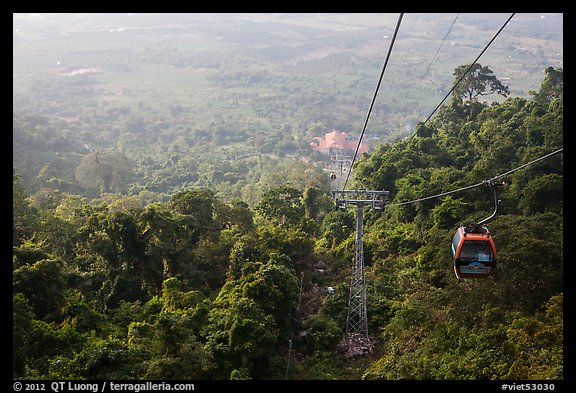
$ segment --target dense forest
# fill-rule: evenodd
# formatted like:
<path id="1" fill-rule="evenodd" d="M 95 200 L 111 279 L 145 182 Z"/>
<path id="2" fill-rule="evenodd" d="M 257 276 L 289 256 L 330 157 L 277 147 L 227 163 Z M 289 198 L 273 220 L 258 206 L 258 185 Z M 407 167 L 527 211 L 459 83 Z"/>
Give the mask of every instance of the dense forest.
<path id="1" fill-rule="evenodd" d="M 529 98 L 511 97 L 490 103 L 455 94 L 427 124 L 419 124 L 416 138 L 383 143 L 357 161 L 353 171 L 352 187 L 390 191 L 389 205 L 380 212 L 366 210 L 364 241 L 369 331 L 376 343 L 371 354 L 349 359 L 338 350 L 346 319 L 350 268 L 354 250 L 354 210 L 334 208 L 328 175 L 316 166 L 280 156 L 305 148 L 306 138 L 286 129 L 286 141 L 258 140 L 258 135 L 221 132 L 216 124 L 188 141 L 165 126 L 152 110 L 144 121 L 127 113 L 109 113 L 120 121 L 93 143 L 103 147 L 111 139 L 117 145 L 92 151 L 88 140 L 93 134 L 64 120 L 14 111 L 14 156 L 38 152 L 36 161 L 25 161 L 13 175 L 13 377 L 36 379 L 369 379 L 563 380 L 563 154 L 556 154 L 503 178 L 500 213 L 489 226 L 499 251 L 496 275 L 484 280 L 457 280 L 452 270 L 451 240 L 457 225 L 476 221 L 490 214 L 494 202 L 490 189 L 478 187 L 447 196 L 404 205 L 398 204 L 474 184 L 517 167 L 563 147 L 563 69 L 547 67 L 539 89 L 531 92 Z M 233 137 L 240 138 L 223 145 L 212 169 L 189 170 L 203 165 L 203 149 L 196 141 Z M 147 155 L 141 147 L 148 144 L 167 151 Z M 139 189 L 133 178 L 145 179 L 146 190 Z M 76 95 L 86 85 L 67 86 Z M 250 140 L 243 155 L 239 141 Z M 189 177 L 196 172 L 207 176 L 202 180 Z M 95 125 L 99 119 L 79 119 Z M 142 160 L 136 166 L 128 156 Z M 174 120 L 181 114 L 173 108 Z M 130 130 L 119 136 L 119 128 Z"/>
<path id="2" fill-rule="evenodd" d="M 240 198 L 253 209 L 266 189 L 290 184 L 301 190 L 311 186 L 329 190 L 330 186 L 322 168 L 330 164 L 309 148 L 313 138 L 335 130 L 358 137 L 383 63 L 397 16 L 389 13 L 217 14 L 189 13 L 169 14 L 149 13 L 55 14 L 13 14 L 13 165 L 29 195 L 57 199 L 60 192 L 98 198 L 120 194 L 136 197 L 141 205 L 168 201 L 172 195 L 196 187 L 208 188 L 224 201 Z M 455 67 L 470 63 L 509 14 L 443 13 L 407 13 L 404 18 L 393 61 L 389 63 L 364 140 L 372 148 L 381 142 L 392 142 L 410 133 L 449 89 Z M 563 14 L 522 14 L 517 14 L 482 59 L 509 88 L 511 96 L 529 97 L 529 91 L 537 89 L 547 66 L 562 67 Z"/>

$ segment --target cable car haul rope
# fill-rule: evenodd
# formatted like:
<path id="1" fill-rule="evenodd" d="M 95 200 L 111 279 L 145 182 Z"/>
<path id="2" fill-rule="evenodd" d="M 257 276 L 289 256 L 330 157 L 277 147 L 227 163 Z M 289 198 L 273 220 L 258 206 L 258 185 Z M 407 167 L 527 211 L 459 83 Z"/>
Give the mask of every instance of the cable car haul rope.
<path id="1" fill-rule="evenodd" d="M 471 185 L 466 186 L 453 190 L 417 199 L 408 201 L 401 202 L 397 203 L 387 204 L 385 207 L 406 205 L 444 196 L 471 189 L 480 186 L 489 184 L 503 177 L 511 174 L 517 171 L 526 167 L 563 151 L 563 148 L 559 148 L 559 149 L 533 160 L 527 163 L 521 165 L 511 170 L 505 172 L 501 174 L 498 174 L 493 177 Z"/>
<path id="2" fill-rule="evenodd" d="M 381 200 L 378 207 L 402 206 L 445 196 L 484 185 L 493 188 L 495 210 L 490 216 L 476 223 L 458 227 L 452 241 L 453 266 L 456 278 L 485 278 L 490 276 L 496 267 L 496 247 L 486 224 L 496 217 L 500 201 L 495 188 L 503 185 L 503 183 L 495 181 L 563 151 L 563 147 L 552 152 L 507 171 L 480 182 L 449 191 L 413 200 L 389 204 L 385 204 Z M 338 199 L 337 195 L 344 196 L 345 193 L 361 194 L 366 193 L 378 193 L 378 191 L 354 190 L 339 190 L 333 191 L 338 207 L 347 207 L 346 203 Z M 388 197 L 389 191 L 380 191 Z"/>
<path id="3" fill-rule="evenodd" d="M 409 201 L 385 205 L 385 207 L 392 206 L 399 206 L 411 204 L 460 192 L 484 185 L 492 188 L 494 193 L 495 205 L 495 209 L 492 215 L 482 220 L 477 223 L 466 226 L 461 225 L 456 231 L 452 243 L 453 265 L 455 274 L 457 278 L 488 278 L 496 267 L 496 247 L 486 224 L 496 217 L 500 201 L 497 196 L 496 187 L 504 184 L 495 181 L 499 179 L 538 162 L 550 157 L 563 151 L 563 147 L 554 151 L 501 174 L 498 174 L 489 179 L 453 190 Z"/>

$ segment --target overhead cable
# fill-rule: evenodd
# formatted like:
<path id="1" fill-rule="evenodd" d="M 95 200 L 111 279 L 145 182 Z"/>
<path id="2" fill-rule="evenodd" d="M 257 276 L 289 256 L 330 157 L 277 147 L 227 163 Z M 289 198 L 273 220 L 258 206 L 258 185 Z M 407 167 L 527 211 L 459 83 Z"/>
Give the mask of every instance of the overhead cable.
<path id="1" fill-rule="evenodd" d="M 374 94 L 360 137 L 346 178 L 343 189 L 346 189 L 346 186 L 360 147 L 361 142 L 363 137 L 371 114 L 378 92 L 380 86 L 389 60 L 392 49 L 394 45 L 399 28 L 403 17 L 404 13 L 400 13 L 395 30 L 392 38 L 390 44 L 388 51 Z"/>
<path id="2" fill-rule="evenodd" d="M 440 45 L 437 50 L 432 59 L 428 65 L 426 70 L 423 75 L 426 75 L 437 56 L 447 38 L 451 31 L 460 14 L 461 13 L 458 13 L 452 23 L 449 29 L 445 35 Z"/>
<path id="3" fill-rule="evenodd" d="M 498 174 L 493 177 L 474 184 L 462 187 L 454 190 L 441 193 L 409 201 L 401 202 L 399 203 L 387 204 L 386 207 L 393 206 L 399 206 L 411 204 L 431 199 L 440 197 L 470 189 L 493 182 L 495 180 L 513 173 L 528 166 L 545 159 L 562 151 L 563 151 L 563 147 L 552 152 L 517 167 L 502 174 Z"/>
<path id="4" fill-rule="evenodd" d="M 418 134 L 418 132 L 431 118 L 463 79 L 470 70 L 476 63 L 479 59 L 490 46 L 497 37 L 506 26 L 515 14 L 516 13 L 512 13 L 506 21 L 476 58 L 473 62 L 466 70 L 446 95 L 415 132 L 408 141 L 409 144 L 414 137 Z"/>

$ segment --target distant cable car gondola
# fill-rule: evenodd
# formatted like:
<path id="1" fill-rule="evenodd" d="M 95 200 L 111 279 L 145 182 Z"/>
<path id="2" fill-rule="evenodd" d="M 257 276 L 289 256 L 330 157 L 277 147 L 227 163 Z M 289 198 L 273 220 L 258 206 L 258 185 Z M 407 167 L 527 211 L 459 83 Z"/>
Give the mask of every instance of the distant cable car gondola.
<path id="1" fill-rule="evenodd" d="M 466 226 L 460 225 L 455 234 L 452 241 L 453 266 L 455 274 L 457 278 L 485 278 L 490 276 L 496 267 L 496 247 L 489 231 L 485 224 L 493 219 L 496 215 L 500 201 L 497 199 L 496 186 L 501 184 L 490 181 L 486 184 L 494 189 L 495 209 L 492 215 L 477 223 Z"/>

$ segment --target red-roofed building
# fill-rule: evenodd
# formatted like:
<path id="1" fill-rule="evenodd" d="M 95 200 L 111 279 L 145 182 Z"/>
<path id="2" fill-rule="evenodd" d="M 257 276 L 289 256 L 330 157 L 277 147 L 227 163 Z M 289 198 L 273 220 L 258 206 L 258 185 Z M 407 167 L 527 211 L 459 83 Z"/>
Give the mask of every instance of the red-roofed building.
<path id="1" fill-rule="evenodd" d="M 315 141 L 310 143 L 312 149 L 326 155 L 331 154 L 339 150 L 355 152 L 359 140 L 351 140 L 346 132 L 338 132 L 334 130 L 334 131 L 325 134 L 324 137 L 314 137 Z M 368 144 L 362 141 L 358 149 L 358 154 L 360 155 L 368 151 Z"/>

